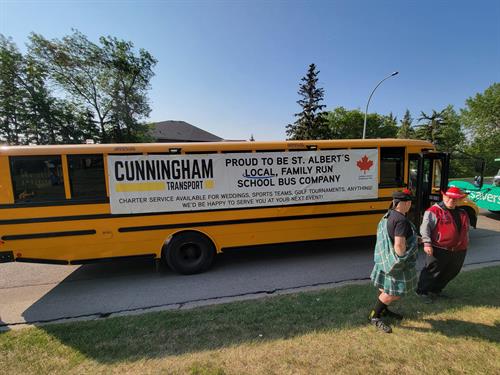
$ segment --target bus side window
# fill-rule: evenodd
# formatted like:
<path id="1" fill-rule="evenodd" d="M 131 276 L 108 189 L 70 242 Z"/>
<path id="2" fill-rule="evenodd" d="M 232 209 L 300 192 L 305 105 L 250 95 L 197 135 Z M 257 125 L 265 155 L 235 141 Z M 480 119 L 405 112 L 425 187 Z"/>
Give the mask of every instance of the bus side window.
<path id="1" fill-rule="evenodd" d="M 10 157 L 11 175 L 15 200 L 16 203 L 27 202 L 39 202 L 61 200 L 65 199 L 64 183 L 62 169 L 61 156 L 14 156 Z"/>
<path id="2" fill-rule="evenodd" d="M 101 154 L 89 155 L 67 155 L 71 192 L 71 197 L 75 199 L 83 199 L 102 198 L 106 197 L 106 192 L 103 155 Z"/>
<path id="3" fill-rule="evenodd" d="M 404 167 L 405 147 L 380 147 L 380 176 L 379 187 L 402 187 L 404 182 Z"/>

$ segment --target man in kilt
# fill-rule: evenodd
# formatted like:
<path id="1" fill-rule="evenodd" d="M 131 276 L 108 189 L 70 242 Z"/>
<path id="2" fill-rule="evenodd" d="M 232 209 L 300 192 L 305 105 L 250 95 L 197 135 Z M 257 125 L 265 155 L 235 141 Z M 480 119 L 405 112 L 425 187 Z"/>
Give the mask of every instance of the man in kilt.
<path id="1" fill-rule="evenodd" d="M 416 229 L 406 216 L 411 206 L 411 192 L 406 189 L 404 191 L 392 193 L 393 201 L 391 209 L 384 216 L 378 224 L 377 235 L 377 242 L 375 247 L 374 258 L 375 265 L 371 274 L 371 279 L 373 283 L 380 291 L 376 304 L 369 314 L 370 323 L 382 332 L 391 333 L 393 329 L 381 318 L 386 317 L 402 320 L 403 316 L 388 309 L 388 305 L 415 290 L 417 283 L 416 265 L 418 245 L 418 238 Z"/>

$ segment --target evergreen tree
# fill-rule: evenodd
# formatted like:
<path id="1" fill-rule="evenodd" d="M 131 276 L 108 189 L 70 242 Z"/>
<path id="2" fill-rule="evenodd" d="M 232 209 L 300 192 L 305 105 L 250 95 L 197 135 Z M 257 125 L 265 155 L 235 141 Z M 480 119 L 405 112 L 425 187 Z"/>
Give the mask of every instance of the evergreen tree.
<path id="1" fill-rule="evenodd" d="M 462 147 L 465 139 L 464 133 L 462 132 L 459 117 L 451 105 L 446 107 L 446 108 L 439 112 L 433 110 L 431 115 L 422 112 L 419 121 L 425 121 L 423 124 L 419 125 L 416 131 L 416 138 L 427 140 L 434 144 L 439 151 L 451 152 Z"/>
<path id="2" fill-rule="evenodd" d="M 300 139 L 325 139 L 329 138 L 330 132 L 327 123 L 325 114 L 323 110 L 326 106 L 321 103 L 324 96 L 324 89 L 316 87 L 318 80 L 319 71 L 316 70 L 315 64 L 310 64 L 308 70 L 307 75 L 300 80 L 304 83 L 300 84 L 298 93 L 302 98 L 296 102 L 302 107 L 302 112 L 295 114 L 297 120 L 292 124 L 286 126 L 286 133 L 289 139 L 297 140 Z"/>
<path id="3" fill-rule="evenodd" d="M 412 129 L 412 124 L 413 120 L 410 114 L 410 111 L 407 109 L 404 115 L 402 120 L 400 122 L 401 124 L 398 130 L 397 137 L 397 138 L 404 139 L 409 139 L 414 138 L 415 134 L 415 132 L 413 128 Z"/>
<path id="4" fill-rule="evenodd" d="M 418 139 L 426 140 L 434 144 L 437 144 L 440 137 L 440 132 L 441 128 L 444 124 L 444 119 L 443 114 L 444 110 L 439 112 L 432 110 L 432 114 L 429 115 L 422 111 L 418 121 L 423 121 L 425 122 L 417 126 L 416 135 Z"/>

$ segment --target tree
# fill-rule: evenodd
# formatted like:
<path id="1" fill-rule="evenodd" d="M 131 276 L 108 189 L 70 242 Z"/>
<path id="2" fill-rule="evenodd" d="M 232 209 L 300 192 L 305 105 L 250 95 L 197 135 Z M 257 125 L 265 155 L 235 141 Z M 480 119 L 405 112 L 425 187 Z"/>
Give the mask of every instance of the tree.
<path id="1" fill-rule="evenodd" d="M 0 135 L 0 141 L 4 141 L 10 144 L 19 144 L 21 141 L 21 135 L 24 131 L 25 116 L 24 111 L 24 102 L 25 92 L 21 88 L 19 84 L 19 80 L 24 62 L 23 56 L 12 41 L 0 34 Z"/>
<path id="2" fill-rule="evenodd" d="M 456 154 L 451 158 L 450 169 L 450 176 L 456 177 L 473 173 L 468 165 L 464 161 L 464 156 L 462 152 L 464 148 L 465 136 L 462 130 L 460 119 L 453 106 L 449 105 L 444 109 L 439 112 L 433 110 L 430 116 L 421 111 L 420 121 L 424 120 L 425 122 L 417 127 L 415 134 L 415 138 L 427 140 L 433 143 L 438 151 Z"/>
<path id="3" fill-rule="evenodd" d="M 101 37 L 100 41 L 103 46 L 103 56 L 106 66 L 112 73 L 106 89 L 112 99 L 111 103 L 112 107 L 111 114 L 114 139 L 116 142 L 133 141 L 142 141 L 148 134 L 147 128 L 139 121 L 147 119 L 151 111 L 147 98 L 147 91 L 150 87 L 150 81 L 154 74 L 152 69 L 157 62 L 146 50 L 140 49 L 138 57 L 133 53 L 133 43 L 123 41 L 113 37 Z"/>
<path id="4" fill-rule="evenodd" d="M 397 134 L 398 127 L 397 126 L 397 118 L 392 112 L 388 114 L 390 115 L 382 116 L 382 123 L 374 129 L 372 129 L 375 133 L 373 138 L 395 138 Z"/>
<path id="5" fill-rule="evenodd" d="M 461 114 L 464 125 L 474 131 L 475 137 L 482 138 L 489 138 L 493 135 L 500 135 L 500 83 L 494 83 L 484 91 L 484 93 L 479 93 L 473 98 L 468 98 L 466 101 L 466 108 L 461 111 Z"/>
<path id="6" fill-rule="evenodd" d="M 310 64 L 308 70 L 307 75 L 300 80 L 304 83 L 300 84 L 298 94 L 303 98 L 296 101 L 302 108 L 302 112 L 295 114 L 297 120 L 292 124 L 286 126 L 286 133 L 289 139 L 325 139 L 329 137 L 329 131 L 323 110 L 326 106 L 321 103 L 324 96 L 324 89 L 316 87 L 318 80 L 318 76 L 319 72 L 316 68 L 315 64 Z"/>
<path id="7" fill-rule="evenodd" d="M 0 79 L 2 86 L 0 97 L 0 108 L 1 118 L 0 135 L 10 144 L 21 144 L 34 143 L 38 144 L 57 143 L 60 129 L 59 124 L 55 118 L 55 108 L 61 100 L 52 96 L 47 84 L 47 73 L 39 63 L 29 56 L 23 56 L 12 42 L 0 35 Z"/>
<path id="8" fill-rule="evenodd" d="M 86 36 L 75 30 L 72 35 L 66 36 L 61 40 L 47 40 L 43 36 L 33 33 L 30 37 L 31 43 L 29 47 L 30 54 L 40 61 L 53 80 L 77 102 L 84 103 L 88 111 L 92 113 L 91 119 L 95 119 L 102 142 L 119 142 L 140 140 L 148 128 L 139 126 L 139 122 L 148 116 L 150 111 L 146 94 L 156 61 L 147 51 L 141 49 L 137 56 L 133 50 L 133 44 L 110 37 L 100 37 L 101 46 L 89 41 Z"/>
<path id="9" fill-rule="evenodd" d="M 151 111 L 147 98 L 147 92 L 153 73 L 152 69 L 156 61 L 150 54 L 142 49 L 136 54 L 131 43 L 108 37 L 100 37 L 101 47 L 91 42 L 82 34 L 77 31 L 63 39 L 50 41 L 35 33 L 30 36 L 30 42 L 28 55 L 21 54 L 13 42 L 0 34 L 0 141 L 5 141 L 11 144 L 37 144 L 80 143 L 88 139 L 102 142 L 110 141 L 119 142 L 150 141 L 150 127 L 142 123 Z M 58 85 L 60 90 L 54 95 L 54 83 Z"/>
<path id="10" fill-rule="evenodd" d="M 426 114 L 425 112 L 421 111 L 421 115 L 418 121 L 424 121 L 424 123 L 417 126 L 416 134 L 417 138 L 421 139 L 426 140 L 434 144 L 436 143 L 439 136 L 440 127 L 441 127 L 444 121 L 442 112 L 437 112 L 433 109 L 431 115 Z"/>
<path id="11" fill-rule="evenodd" d="M 352 139 L 359 138 L 362 133 L 364 114 L 357 110 L 348 110 L 343 107 L 338 107 L 327 113 L 326 117 L 331 139 Z"/>
<path id="12" fill-rule="evenodd" d="M 450 153 L 454 151 L 463 149 L 464 144 L 465 140 L 465 135 L 462 128 L 460 117 L 451 104 L 444 109 L 443 114 L 444 124 L 441 129 L 439 136 L 440 136 L 438 143 L 439 150 Z"/>
<path id="13" fill-rule="evenodd" d="M 80 144 L 85 142 L 90 139 L 97 143 L 100 139 L 98 131 L 94 125 L 95 124 L 92 112 L 74 103 L 66 101 L 59 101 L 55 113 L 56 120 L 60 125 L 60 136 L 57 143 L 70 144 Z"/>
<path id="14" fill-rule="evenodd" d="M 400 122 L 400 126 L 397 133 L 397 138 L 404 139 L 409 139 L 414 138 L 415 134 L 415 132 L 412 126 L 413 119 L 410 114 L 410 111 L 407 109 L 404 115 L 402 120 Z"/>
<path id="15" fill-rule="evenodd" d="M 500 83 L 494 83 L 483 92 L 475 95 L 475 97 L 471 97 L 466 100 L 466 107 L 461 112 L 461 119 L 465 127 L 470 133 L 469 135 L 471 140 L 467 149 L 472 154 L 484 158 L 486 162 L 486 167 L 485 174 L 490 175 L 494 174 L 499 165 L 495 165 L 494 159 L 500 156 Z"/>
<path id="16" fill-rule="evenodd" d="M 19 80 L 26 93 L 26 98 L 27 124 L 28 130 L 26 133 L 27 138 L 31 143 L 40 144 L 56 144 L 59 136 L 59 125 L 55 118 L 55 110 L 58 100 L 52 96 L 47 85 L 47 73 L 42 66 L 37 63 L 32 57 L 29 56 L 24 59 L 24 73 Z"/>
<path id="17" fill-rule="evenodd" d="M 364 113 L 359 110 L 348 110 L 343 107 L 338 107 L 331 111 L 327 112 L 326 119 L 329 130 L 329 137 L 332 139 L 358 139 L 362 133 L 364 120 Z M 367 125 L 366 134 L 368 138 L 395 138 L 397 130 L 397 120 L 392 114 L 385 116 L 373 113 L 367 115 Z"/>
<path id="18" fill-rule="evenodd" d="M 417 126 L 416 134 L 416 138 L 427 140 L 434 144 L 437 150 L 447 152 L 452 152 L 462 147 L 465 139 L 464 133 L 462 131 L 459 117 L 451 104 L 439 112 L 433 110 L 431 115 L 422 112 L 419 121 L 424 121 L 424 123 Z"/>
<path id="19" fill-rule="evenodd" d="M 107 141 L 106 125 L 109 121 L 110 103 L 109 97 L 103 94 L 100 86 L 107 79 L 103 71 L 101 51 L 98 46 L 92 43 L 80 32 L 75 31 L 73 35 L 64 37 L 62 41 L 56 40 L 49 41 L 39 34 L 31 33 L 30 38 L 29 53 L 42 64 L 49 73 L 52 79 L 77 102 L 84 102 L 96 115 L 101 134 L 100 135 L 103 142 Z"/>

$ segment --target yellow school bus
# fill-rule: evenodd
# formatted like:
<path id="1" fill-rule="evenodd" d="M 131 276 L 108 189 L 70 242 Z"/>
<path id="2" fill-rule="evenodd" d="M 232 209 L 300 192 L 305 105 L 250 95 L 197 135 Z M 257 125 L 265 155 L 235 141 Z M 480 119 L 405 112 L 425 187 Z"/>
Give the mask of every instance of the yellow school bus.
<path id="1" fill-rule="evenodd" d="M 448 155 L 436 152 L 432 144 L 421 140 L 372 139 L 368 140 L 343 140 L 255 142 L 175 143 L 32 146 L 0 146 L 0 262 L 14 261 L 68 264 L 83 264 L 96 261 L 140 257 L 162 260 L 176 272 L 190 275 L 210 268 L 216 254 L 227 248 L 375 235 L 377 222 L 389 207 L 392 193 L 407 187 L 411 190 L 415 201 L 412 219 L 419 221 L 422 210 L 435 200 L 439 200 L 439 192 L 447 187 Z M 478 213 L 470 209 L 471 217 Z"/>

